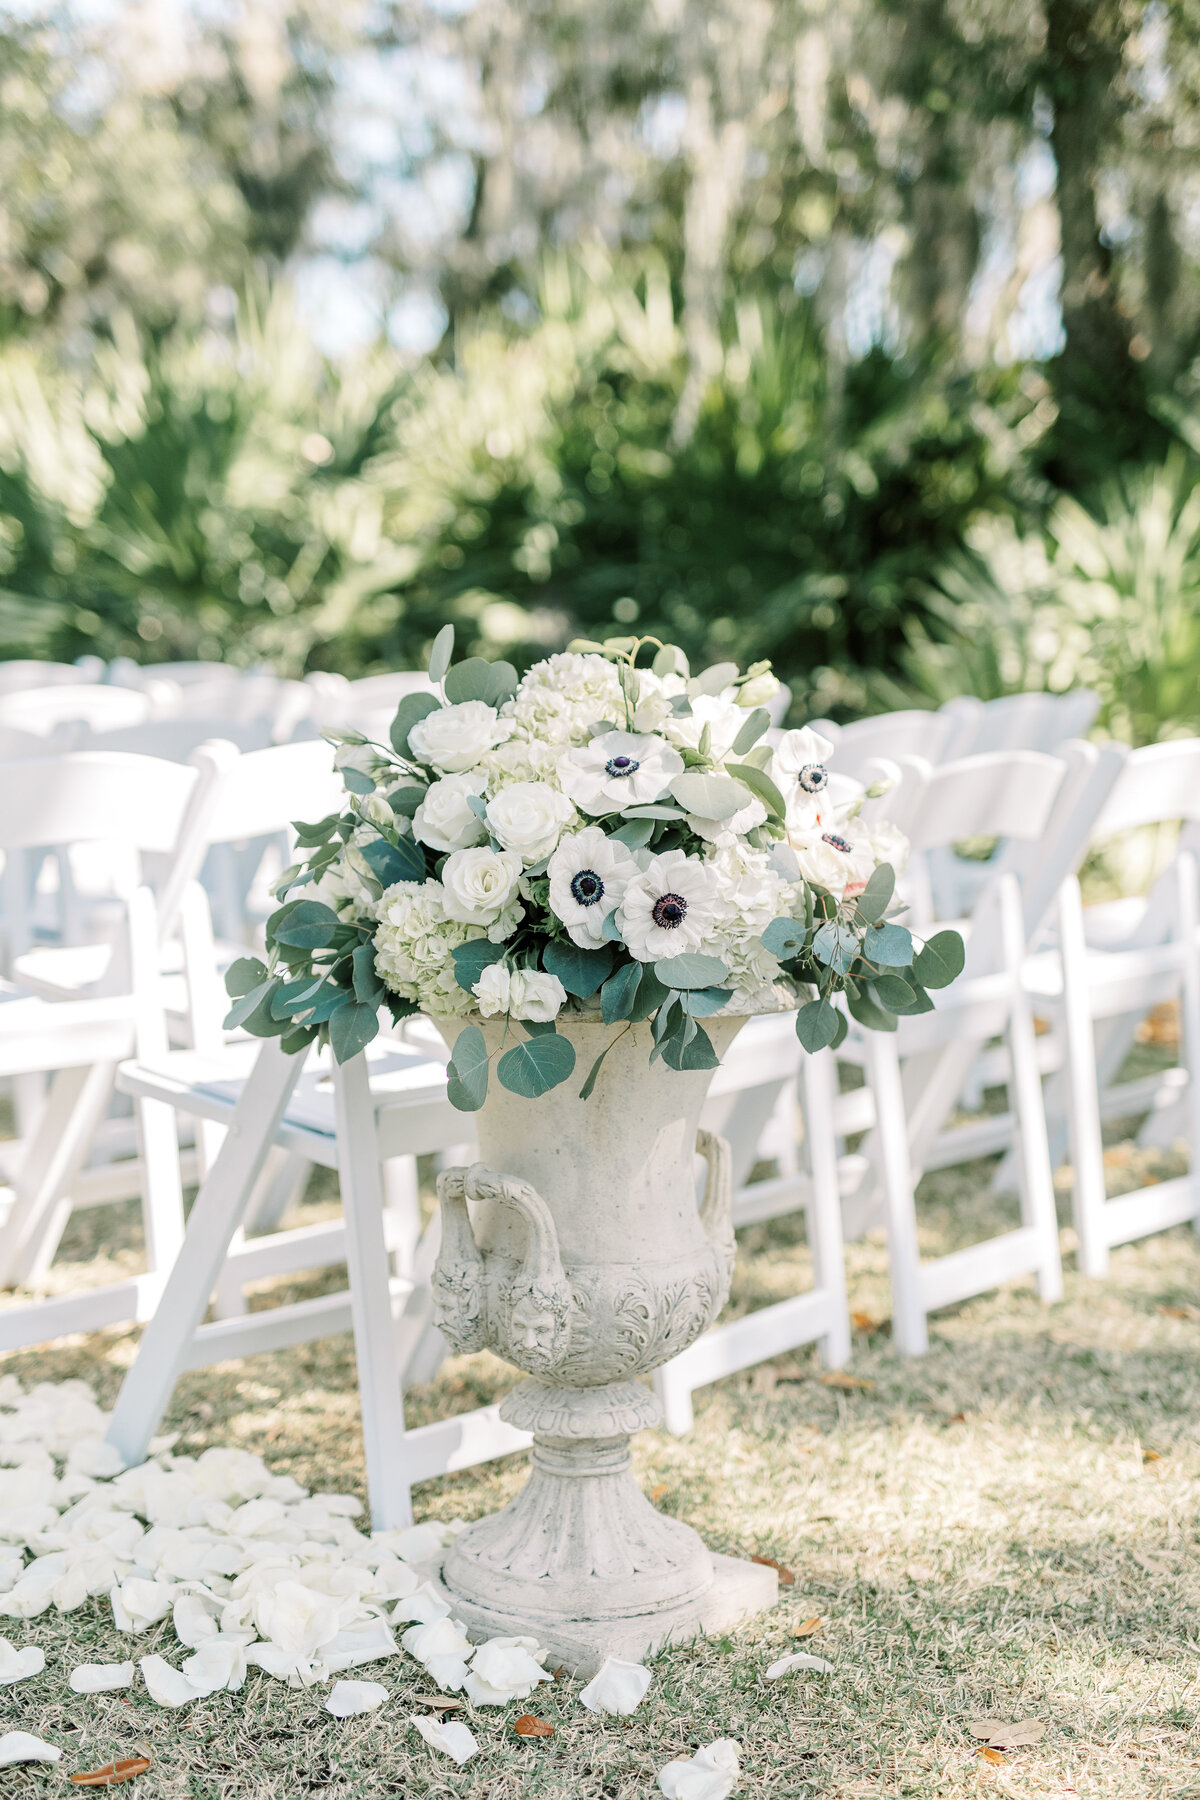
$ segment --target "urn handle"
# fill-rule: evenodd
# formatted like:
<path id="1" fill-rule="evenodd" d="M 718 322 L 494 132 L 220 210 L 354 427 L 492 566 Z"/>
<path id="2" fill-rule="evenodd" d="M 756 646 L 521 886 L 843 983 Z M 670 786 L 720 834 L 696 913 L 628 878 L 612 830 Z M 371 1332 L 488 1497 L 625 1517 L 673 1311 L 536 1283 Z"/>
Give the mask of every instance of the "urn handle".
<path id="1" fill-rule="evenodd" d="M 439 1173 L 437 1184 L 442 1227 L 441 1244 L 431 1280 L 434 1322 L 454 1351 L 465 1355 L 487 1347 L 486 1263 L 475 1239 L 466 1203 L 467 1169 L 457 1166 Z"/>
<path id="2" fill-rule="evenodd" d="M 726 1272 L 731 1274 L 736 1254 L 736 1245 L 733 1227 L 732 1153 L 728 1140 L 718 1134 L 702 1130 L 697 1132 L 696 1149 L 706 1160 L 707 1175 L 704 1193 L 700 1208 L 700 1221 L 707 1235 L 725 1264 Z"/>
<path id="3" fill-rule="evenodd" d="M 465 1189 L 468 1200 L 500 1202 L 517 1212 L 525 1223 L 527 1238 L 525 1253 L 518 1271 L 497 1296 L 502 1340 L 493 1345 L 532 1373 L 551 1374 L 563 1363 L 570 1345 L 571 1292 L 561 1260 L 555 1223 L 546 1202 L 529 1183 L 515 1176 L 497 1173 L 478 1162 L 466 1172 Z"/>

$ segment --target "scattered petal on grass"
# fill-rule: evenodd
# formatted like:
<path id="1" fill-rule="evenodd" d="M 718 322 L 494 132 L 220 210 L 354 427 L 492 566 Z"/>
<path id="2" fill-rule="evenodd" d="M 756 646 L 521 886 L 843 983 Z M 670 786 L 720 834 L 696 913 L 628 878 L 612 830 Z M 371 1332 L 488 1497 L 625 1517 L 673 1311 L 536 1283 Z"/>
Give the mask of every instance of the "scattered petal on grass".
<path id="1" fill-rule="evenodd" d="M 201 1697 L 201 1690 L 189 1677 L 171 1666 L 161 1656 L 151 1655 L 140 1659 L 140 1668 L 151 1698 L 160 1706 L 176 1708 L 189 1704 Z"/>
<path id="2" fill-rule="evenodd" d="M 409 1721 L 429 1746 L 449 1756 L 460 1765 L 464 1764 L 479 1751 L 479 1745 L 472 1732 L 464 1723 L 457 1721 L 444 1721 L 414 1714 Z"/>
<path id="3" fill-rule="evenodd" d="M 609 1656 L 590 1683 L 578 1695 L 583 1705 L 593 1712 L 617 1716 L 629 1716 L 637 1709 L 650 1686 L 651 1672 L 640 1664 Z"/>
<path id="4" fill-rule="evenodd" d="M 80 1694 L 108 1692 L 130 1687 L 134 1677 L 134 1664 L 132 1660 L 122 1663 L 98 1664 L 85 1664 L 74 1669 L 69 1678 L 69 1685 L 73 1692 Z"/>
<path id="5" fill-rule="evenodd" d="M 795 1579 L 793 1571 L 773 1558 L 767 1556 L 755 1554 L 749 1559 L 754 1563 L 774 1569 L 778 1576 L 780 1585 L 785 1586 L 793 1585 Z"/>
<path id="6" fill-rule="evenodd" d="M 543 1653 L 534 1638 L 519 1636 L 493 1638 L 478 1647 L 464 1683 L 466 1695 L 476 1705 L 503 1705 L 514 1699 L 525 1699 L 539 1683 L 552 1679 L 537 1659 Z"/>
<path id="7" fill-rule="evenodd" d="M 93 1771 L 74 1774 L 69 1778 L 74 1785 L 109 1787 L 119 1785 L 148 1771 L 151 1766 L 151 1759 L 144 1755 L 111 1762 Z"/>
<path id="8" fill-rule="evenodd" d="M 325 1709 L 337 1718 L 346 1718 L 374 1710 L 387 1699 L 389 1690 L 380 1683 L 365 1681 L 351 1681 L 339 1680 L 334 1685 L 325 1701 Z"/>
<path id="9" fill-rule="evenodd" d="M 431 1623 L 448 1616 L 451 1610 L 449 1602 L 427 1581 L 421 1584 L 409 1594 L 399 1599 L 391 1614 L 393 1621 L 409 1621 L 419 1623 Z"/>
<path id="10" fill-rule="evenodd" d="M 722 1738 L 700 1748 L 692 1758 L 672 1760 L 658 1774 L 658 1786 L 667 1800 L 726 1800 L 736 1786 L 740 1771 L 739 1760 L 740 1742 Z"/>
<path id="11" fill-rule="evenodd" d="M 793 1638 L 805 1638 L 814 1634 L 820 1627 L 822 1623 L 822 1616 L 814 1616 L 804 1621 L 789 1633 Z"/>
<path id="12" fill-rule="evenodd" d="M 549 1722 L 529 1712 L 519 1716 L 513 1723 L 513 1730 L 519 1735 L 525 1737 L 548 1737 L 554 1735 L 554 1726 Z"/>
<path id="13" fill-rule="evenodd" d="M 245 1683 L 247 1666 L 245 1645 L 240 1637 L 220 1635 L 205 1641 L 182 1665 L 182 1672 L 198 1691 L 205 1695 L 222 1690 L 238 1692 Z"/>
<path id="14" fill-rule="evenodd" d="M 36 1762 L 54 1763 L 61 1759 L 62 1751 L 31 1734 L 19 1730 L 0 1735 L 0 1767 L 23 1763 Z"/>
<path id="15" fill-rule="evenodd" d="M 45 1665 L 45 1652 L 38 1646 L 28 1646 L 18 1649 L 8 1639 L 0 1638 L 0 1686 L 6 1686 L 42 1672 Z"/>
<path id="16" fill-rule="evenodd" d="M 835 1666 L 823 1658 L 802 1652 L 793 1652 L 777 1660 L 769 1665 L 765 1672 L 766 1680 L 776 1680 L 795 1669 L 808 1669 L 823 1673 L 832 1673 Z"/>
<path id="17" fill-rule="evenodd" d="M 401 1641 L 404 1649 L 418 1661 L 441 1687 L 456 1691 L 462 1688 L 466 1679 L 467 1663 L 474 1649 L 460 1623 L 452 1618 L 443 1618 L 430 1623 L 414 1625 L 404 1632 Z"/>

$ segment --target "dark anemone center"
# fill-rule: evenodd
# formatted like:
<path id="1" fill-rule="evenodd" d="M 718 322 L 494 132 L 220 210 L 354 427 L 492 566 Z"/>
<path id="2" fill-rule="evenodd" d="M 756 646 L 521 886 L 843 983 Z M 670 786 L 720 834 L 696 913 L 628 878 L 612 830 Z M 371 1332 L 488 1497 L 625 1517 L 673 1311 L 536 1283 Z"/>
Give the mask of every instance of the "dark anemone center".
<path id="1" fill-rule="evenodd" d="M 831 833 L 825 833 L 822 840 L 842 853 L 850 854 L 853 846 L 841 836 Z"/>
<path id="2" fill-rule="evenodd" d="M 640 766 L 639 762 L 627 755 L 621 754 L 613 757 L 605 764 L 606 772 L 610 777 L 619 778 L 629 777 L 636 773 Z"/>
<path id="3" fill-rule="evenodd" d="M 828 771 L 824 765 L 817 763 L 803 766 L 799 772 L 798 783 L 802 790 L 811 794 L 819 792 L 827 786 L 829 779 Z"/>
<path id="4" fill-rule="evenodd" d="M 582 869 L 575 874 L 570 883 L 570 890 L 576 902 L 585 907 L 598 903 L 604 896 L 604 885 L 602 880 L 592 869 Z"/>
<path id="5" fill-rule="evenodd" d="M 673 929 L 682 924 L 687 912 L 687 902 L 683 897 L 675 893 L 667 893 L 660 896 L 653 905 L 652 916 L 655 925 L 661 928 Z"/>

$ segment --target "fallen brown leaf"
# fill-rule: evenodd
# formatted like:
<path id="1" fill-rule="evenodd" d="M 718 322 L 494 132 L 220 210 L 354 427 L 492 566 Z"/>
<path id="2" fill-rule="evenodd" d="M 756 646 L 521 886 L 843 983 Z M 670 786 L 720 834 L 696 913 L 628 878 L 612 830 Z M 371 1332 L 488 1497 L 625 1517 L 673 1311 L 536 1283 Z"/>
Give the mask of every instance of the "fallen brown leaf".
<path id="1" fill-rule="evenodd" d="M 91 1771 L 73 1774 L 70 1779 L 73 1784 L 84 1786 L 111 1787 L 133 1779 L 149 1770 L 151 1766 L 151 1758 L 142 1755 L 115 1761 Z"/>
<path id="2" fill-rule="evenodd" d="M 969 1722 L 968 1729 L 973 1736 L 985 1739 L 992 1750 L 1021 1748 L 1038 1743 L 1044 1737 L 1046 1728 L 1042 1722 L 1033 1718 L 1027 1718 L 1014 1724 L 994 1719 L 985 1719 Z"/>
<path id="3" fill-rule="evenodd" d="M 750 1560 L 755 1563 L 775 1569 L 781 1586 L 793 1586 L 795 1578 L 791 1570 L 774 1559 L 763 1555 L 752 1555 Z"/>
<path id="4" fill-rule="evenodd" d="M 461 1699 L 450 1696 L 440 1695 L 415 1695 L 413 1699 L 413 1704 L 424 1706 L 432 1710 L 445 1711 L 460 1709 L 464 1703 Z"/>
<path id="5" fill-rule="evenodd" d="M 1145 1450 L 1142 1457 L 1143 1464 L 1149 1464 L 1162 1460 L 1160 1453 L 1152 1450 Z"/>
<path id="6" fill-rule="evenodd" d="M 556 1683 L 560 1683 L 566 1679 L 566 1672 L 565 1665 L 561 1664 L 556 1666 L 552 1672 L 553 1679 Z"/>
<path id="7" fill-rule="evenodd" d="M 665 1483 L 659 1483 L 650 1490 L 648 1497 L 653 1504 L 657 1504 L 669 1491 L 669 1484 Z"/>
<path id="8" fill-rule="evenodd" d="M 527 1713 L 517 1718 L 513 1723 L 513 1728 L 516 1733 L 524 1737 L 548 1737 L 554 1735 L 554 1726 L 549 1722 L 533 1714 Z"/>
<path id="9" fill-rule="evenodd" d="M 989 1764 L 1002 1765 L 1007 1762 L 1007 1758 L 997 1749 L 987 1746 L 982 1746 L 977 1750 L 977 1755 Z"/>
<path id="10" fill-rule="evenodd" d="M 998 1732 L 1004 1731 L 1007 1727 L 1006 1721 L 997 1719 L 987 1718 L 968 1722 L 968 1729 L 972 1736 L 988 1741 Z"/>
<path id="11" fill-rule="evenodd" d="M 825 1386 L 846 1390 L 870 1390 L 875 1386 L 872 1381 L 851 1375 L 843 1371 L 832 1371 L 821 1375 L 819 1379 Z"/>
<path id="12" fill-rule="evenodd" d="M 822 1623 L 822 1618 L 818 1616 L 813 1616 L 791 1630 L 790 1635 L 795 1638 L 804 1638 L 812 1635 L 818 1630 Z"/>
<path id="13" fill-rule="evenodd" d="M 864 1311 L 856 1311 L 851 1313 L 851 1322 L 854 1329 L 861 1332 L 869 1334 L 880 1330 L 886 1322 Z"/>
<path id="14" fill-rule="evenodd" d="M 1177 1319 L 1192 1321 L 1200 1320 L 1200 1308 L 1189 1304 L 1179 1304 L 1177 1305 L 1161 1305 L 1156 1309 L 1161 1315 Z"/>
<path id="15" fill-rule="evenodd" d="M 948 1425 L 958 1423 L 966 1423 L 966 1417 L 964 1413 L 960 1411 L 950 1415 L 944 1419 L 944 1423 Z"/>

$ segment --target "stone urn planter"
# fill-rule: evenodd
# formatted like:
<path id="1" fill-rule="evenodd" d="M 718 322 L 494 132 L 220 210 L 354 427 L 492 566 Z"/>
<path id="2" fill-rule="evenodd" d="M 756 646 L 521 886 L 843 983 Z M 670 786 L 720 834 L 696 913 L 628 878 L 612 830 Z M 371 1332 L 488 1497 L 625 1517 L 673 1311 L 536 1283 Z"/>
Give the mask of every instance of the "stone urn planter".
<path id="1" fill-rule="evenodd" d="M 464 1529 L 445 1557 L 441 1577 L 456 1616 L 476 1635 L 532 1635 L 566 1666 L 585 1673 L 609 1654 L 638 1658 L 657 1646 L 729 1627 L 775 1601 L 775 1571 L 710 1552 L 694 1530 L 652 1507 L 631 1474 L 630 1434 L 660 1421 L 659 1406 L 644 1378 L 696 1339 L 713 1321 L 727 1297 L 734 1259 L 729 1152 L 723 1139 L 696 1130 L 712 1072 L 679 1072 L 649 1061 L 652 1028 L 559 1018 L 557 1029 L 576 1048 L 576 1075 L 535 1101 L 493 1085 L 477 1117 L 480 1163 L 443 1172 L 438 1181 L 444 1238 L 434 1277 L 435 1320 L 452 1348 L 463 1353 L 490 1347 L 530 1376 L 503 1403 L 500 1416 L 533 1436 L 531 1477 L 512 1504 Z M 745 1019 L 721 1016 L 705 1020 L 716 1053 L 723 1056 Z M 613 1045 L 587 1102 L 577 1095 L 597 1054 Z M 506 1041 L 504 1020 L 479 1020 L 491 1055 Z M 696 1153 L 708 1163 L 702 1202 L 696 1200 Z"/>

